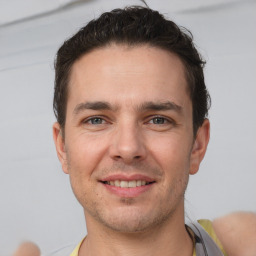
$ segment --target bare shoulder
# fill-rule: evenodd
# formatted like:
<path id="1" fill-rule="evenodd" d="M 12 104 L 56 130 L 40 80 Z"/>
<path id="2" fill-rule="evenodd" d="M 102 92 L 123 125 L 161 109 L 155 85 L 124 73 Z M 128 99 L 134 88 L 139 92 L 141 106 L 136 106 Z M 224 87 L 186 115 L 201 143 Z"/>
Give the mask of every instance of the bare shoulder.
<path id="1" fill-rule="evenodd" d="M 213 227 L 215 231 L 225 250 L 229 256 L 256 256 L 256 213 L 250 212 L 237 212 L 218 218 L 213 221 Z"/>

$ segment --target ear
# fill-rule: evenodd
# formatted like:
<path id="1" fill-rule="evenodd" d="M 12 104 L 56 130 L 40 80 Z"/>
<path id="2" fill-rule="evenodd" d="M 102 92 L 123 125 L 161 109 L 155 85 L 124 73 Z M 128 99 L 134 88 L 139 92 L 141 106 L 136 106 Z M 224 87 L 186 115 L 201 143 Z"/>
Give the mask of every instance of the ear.
<path id="1" fill-rule="evenodd" d="M 68 174 L 67 156 L 65 147 L 65 143 L 60 125 L 58 122 L 55 122 L 53 125 L 53 137 L 56 149 L 57 155 L 62 166 L 64 173 Z"/>
<path id="2" fill-rule="evenodd" d="M 210 124 L 208 119 L 205 119 L 201 127 L 200 126 L 197 132 L 196 139 L 195 139 L 191 153 L 190 160 L 190 174 L 194 174 L 198 171 L 200 164 L 204 157 L 207 147 L 209 141 L 210 133 Z"/>

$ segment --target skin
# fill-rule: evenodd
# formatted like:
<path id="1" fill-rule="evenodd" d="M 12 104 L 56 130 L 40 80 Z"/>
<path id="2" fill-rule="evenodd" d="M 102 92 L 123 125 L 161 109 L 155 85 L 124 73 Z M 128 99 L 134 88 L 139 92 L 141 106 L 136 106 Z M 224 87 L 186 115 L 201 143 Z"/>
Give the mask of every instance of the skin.
<path id="1" fill-rule="evenodd" d="M 192 112 L 191 102 L 186 92 L 186 83 L 182 64 L 176 56 L 158 49 L 145 47 L 130 48 L 114 45 L 110 47 L 95 51 L 83 57 L 73 66 L 68 103 L 65 139 L 57 122 L 53 127 L 54 138 L 58 155 L 65 173 L 70 174 L 72 187 L 78 199 L 84 208 L 87 223 L 88 235 L 80 250 L 79 255 L 115 255 L 192 255 L 192 244 L 184 228 L 184 210 L 183 197 L 189 174 L 195 174 L 204 155 L 209 137 L 209 124 L 207 119 L 199 130 L 194 141 L 192 134 Z M 225 250 L 231 256 L 254 256 L 256 251 L 255 243 L 256 235 L 256 217 L 255 213 L 238 212 L 213 220 L 213 227 Z M 112 172 L 129 173 L 137 172 L 153 176 L 157 182 L 152 189 L 134 198 L 124 197 L 118 197 L 108 192 L 98 180 Z M 182 107 L 182 112 L 149 110 L 140 112 L 137 107 L 148 101 L 155 102 L 162 102 L 171 101 Z M 103 100 L 118 108 L 114 110 L 84 110 L 74 117 L 73 112 L 77 105 L 86 102 Z M 35 256 L 40 254 L 39 248 L 31 242 L 27 242 L 20 245 L 13 255 L 17 256 L 28 255 Z M 95 121 L 78 122 L 92 115 L 104 115 L 102 122 Z M 163 124 L 155 123 L 154 116 L 162 116 L 168 119 Z M 170 118 L 176 122 L 167 122 Z"/>
<path id="2" fill-rule="evenodd" d="M 26 241 L 28 242 L 25 242 L 21 243 L 14 253 L 11 255 L 16 256 L 39 256 L 41 255 L 40 250 L 38 246 L 32 242 Z"/>
<path id="3" fill-rule="evenodd" d="M 225 250 L 229 256 L 241 256 L 239 255 L 248 256 L 255 256 L 256 248 L 256 243 L 255 245 L 256 237 L 256 213 L 248 212 L 235 212 L 218 218 L 213 221 L 213 227 L 215 231 Z M 13 256 L 40 256 L 40 251 L 37 245 L 31 242 L 25 242 L 20 245 L 13 254 Z"/>
<path id="4" fill-rule="evenodd" d="M 73 190 L 78 200 L 83 207 L 87 224 L 88 235 L 80 250 L 78 255 L 178 255 L 192 255 L 192 242 L 184 226 L 184 194 L 188 181 L 189 175 L 197 172 L 206 150 L 209 139 L 209 123 L 206 119 L 194 139 L 192 120 L 192 105 L 188 93 L 183 64 L 177 56 L 164 50 L 147 46 L 129 47 L 122 45 L 112 45 L 107 47 L 95 50 L 83 56 L 73 65 L 70 79 L 65 128 L 65 139 L 58 123 L 53 125 L 53 135 L 58 156 L 64 172 L 70 175 L 70 179 Z M 128 179 L 133 175 L 142 175 L 154 182 L 145 191 L 133 195 L 122 192 L 114 193 L 102 182 L 112 175 L 120 175 L 124 179 Z"/>
<path id="5" fill-rule="evenodd" d="M 248 212 L 237 212 L 224 216 L 218 218 L 213 221 L 213 226 L 216 233 L 226 251 L 228 255 L 233 256 L 241 256 L 239 255 L 248 256 L 255 256 L 256 254 L 256 213 Z"/>

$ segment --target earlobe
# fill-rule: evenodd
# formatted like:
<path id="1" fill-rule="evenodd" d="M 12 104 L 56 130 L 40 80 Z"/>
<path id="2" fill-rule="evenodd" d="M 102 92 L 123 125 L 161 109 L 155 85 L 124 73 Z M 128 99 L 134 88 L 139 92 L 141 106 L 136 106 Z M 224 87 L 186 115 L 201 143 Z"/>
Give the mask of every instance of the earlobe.
<path id="1" fill-rule="evenodd" d="M 63 171 L 68 174 L 67 161 L 66 151 L 65 146 L 64 139 L 63 137 L 61 128 L 59 123 L 57 122 L 56 121 L 53 125 L 53 137 L 55 145 L 58 158 L 62 166 Z"/>
<path id="2" fill-rule="evenodd" d="M 191 153 L 190 160 L 190 171 L 189 173 L 193 175 L 193 174 L 197 173 L 198 170 L 201 162 L 203 159 L 206 152 L 207 146 L 209 141 L 210 133 L 210 124 L 208 119 L 205 119 L 201 127 L 200 126 L 197 132 L 196 139 L 195 139 Z"/>

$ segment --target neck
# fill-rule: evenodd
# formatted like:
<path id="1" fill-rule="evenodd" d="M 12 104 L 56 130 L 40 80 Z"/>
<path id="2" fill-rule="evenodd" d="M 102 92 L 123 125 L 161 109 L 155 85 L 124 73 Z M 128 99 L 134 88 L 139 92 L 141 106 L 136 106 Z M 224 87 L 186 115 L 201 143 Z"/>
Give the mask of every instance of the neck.
<path id="1" fill-rule="evenodd" d="M 177 217 L 173 216 L 160 225 L 145 231 L 129 233 L 123 233 L 112 230 L 104 226 L 104 228 L 101 223 L 96 223 L 87 217 L 87 228 L 88 234 L 81 247 L 79 252 L 79 256 L 118 256 L 153 256 L 157 255 L 166 256 L 172 256 L 176 255 L 185 256 L 192 256 L 193 252 L 193 243 L 185 227 L 184 220 L 184 215 L 178 213 Z"/>

